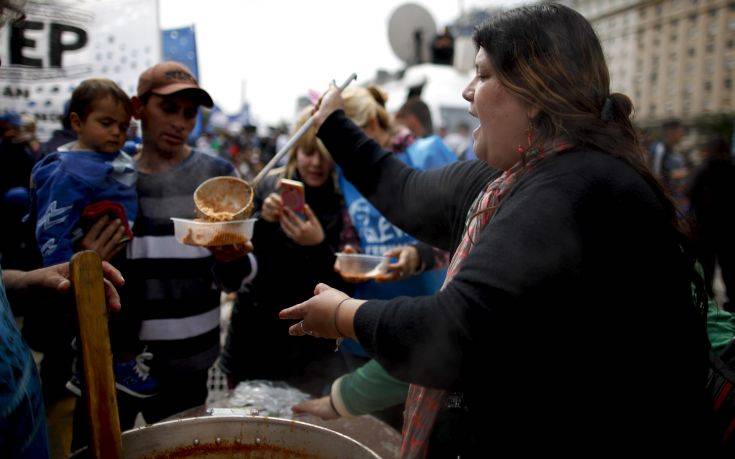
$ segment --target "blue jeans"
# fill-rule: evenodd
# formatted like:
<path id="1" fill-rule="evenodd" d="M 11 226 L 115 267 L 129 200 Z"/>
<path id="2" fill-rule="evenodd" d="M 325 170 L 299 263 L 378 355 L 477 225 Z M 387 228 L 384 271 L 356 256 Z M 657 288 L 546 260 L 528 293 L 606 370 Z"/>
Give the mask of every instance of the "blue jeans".
<path id="1" fill-rule="evenodd" d="M 0 407 L 0 448 L 0 457 L 16 459 L 42 459 L 50 457 L 46 422 L 40 382 L 33 360 L 29 356 L 28 362 L 18 383 L 15 388 L 15 394 L 11 397 L 12 405 L 5 407 Z M 6 389 L 0 386 L 0 390 Z"/>

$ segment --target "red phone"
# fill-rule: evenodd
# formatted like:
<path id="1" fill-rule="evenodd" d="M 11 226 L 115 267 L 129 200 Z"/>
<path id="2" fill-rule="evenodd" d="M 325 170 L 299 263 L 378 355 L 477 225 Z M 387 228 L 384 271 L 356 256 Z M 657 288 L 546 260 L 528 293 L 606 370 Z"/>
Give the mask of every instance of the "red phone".
<path id="1" fill-rule="evenodd" d="M 279 185 L 280 193 L 284 207 L 287 207 L 297 214 L 301 219 L 306 219 L 305 208 L 305 192 L 303 183 L 293 180 L 285 179 L 281 179 Z"/>

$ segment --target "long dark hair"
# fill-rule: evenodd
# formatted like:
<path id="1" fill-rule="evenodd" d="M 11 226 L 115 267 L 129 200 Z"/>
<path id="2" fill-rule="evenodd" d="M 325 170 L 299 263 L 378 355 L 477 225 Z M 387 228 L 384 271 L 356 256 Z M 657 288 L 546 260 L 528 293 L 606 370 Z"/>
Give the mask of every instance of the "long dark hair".
<path id="1" fill-rule="evenodd" d="M 642 176 L 660 198 L 673 228 L 682 235 L 687 234 L 686 226 L 678 217 L 676 206 L 649 169 L 637 134 L 630 119 L 633 108 L 631 100 L 623 94 L 610 92 L 610 78 L 601 45 L 590 23 L 580 13 L 562 5 L 550 2 L 517 8 L 498 14 L 476 29 L 473 39 L 478 48 L 483 48 L 489 57 L 496 75 L 504 87 L 528 103 L 540 107 L 540 112 L 534 120 L 534 144 L 541 146 L 562 138 L 575 145 L 603 152 L 622 159 Z"/>

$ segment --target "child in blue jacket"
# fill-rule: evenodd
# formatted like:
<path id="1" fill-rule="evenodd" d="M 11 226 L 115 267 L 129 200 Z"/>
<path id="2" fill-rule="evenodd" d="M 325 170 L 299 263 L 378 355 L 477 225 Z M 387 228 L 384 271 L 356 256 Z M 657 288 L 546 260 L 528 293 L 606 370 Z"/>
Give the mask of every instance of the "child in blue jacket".
<path id="1" fill-rule="evenodd" d="M 89 79 L 82 82 L 73 92 L 69 108 L 72 127 L 77 134 L 78 140 L 65 145 L 42 159 L 33 168 L 31 186 L 37 240 L 45 267 L 70 260 L 74 252 L 74 242 L 85 233 L 84 224 L 108 215 L 121 221 L 125 231 L 120 241 L 121 245 L 133 237 L 131 227 L 137 214 L 136 172 L 132 158 L 122 151 L 132 112 L 130 100 L 125 92 L 112 81 L 105 79 Z M 115 353 L 114 369 L 118 389 L 134 396 L 143 398 L 154 395 L 156 383 L 149 375 L 142 358 L 151 357 L 146 352 L 136 357 L 136 350 L 126 349 Z M 66 387 L 78 395 L 81 391 L 76 372 Z M 137 330 L 125 330 L 131 335 L 137 336 Z"/>

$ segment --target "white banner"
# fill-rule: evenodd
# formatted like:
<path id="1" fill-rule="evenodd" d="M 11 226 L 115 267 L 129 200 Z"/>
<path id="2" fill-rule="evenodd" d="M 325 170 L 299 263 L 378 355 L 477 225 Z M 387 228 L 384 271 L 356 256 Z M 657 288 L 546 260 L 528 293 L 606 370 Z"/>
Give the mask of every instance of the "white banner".
<path id="1" fill-rule="evenodd" d="M 35 115 L 38 122 L 38 137 L 44 141 L 54 129 L 59 129 L 63 107 L 77 84 L 84 79 L 94 77 L 105 77 L 114 81 L 131 95 L 135 94 L 139 74 L 160 60 L 161 50 L 157 0 L 96 0 L 80 1 L 63 0 L 54 2 L 28 2 L 26 6 L 26 21 L 13 27 L 4 27 L 0 32 L 0 113 L 9 110 Z"/>

